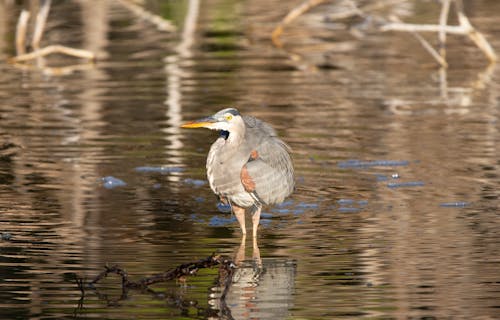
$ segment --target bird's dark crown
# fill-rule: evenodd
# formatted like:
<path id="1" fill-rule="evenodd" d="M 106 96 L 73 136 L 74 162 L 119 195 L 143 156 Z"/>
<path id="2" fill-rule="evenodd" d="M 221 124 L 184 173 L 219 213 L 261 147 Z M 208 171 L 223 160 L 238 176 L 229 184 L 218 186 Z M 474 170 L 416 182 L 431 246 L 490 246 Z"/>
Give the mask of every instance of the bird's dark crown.
<path id="1" fill-rule="evenodd" d="M 235 108 L 226 108 L 217 112 L 214 116 L 215 118 L 219 118 L 217 117 L 222 116 L 228 113 L 233 115 L 234 116 L 238 116 L 240 115 L 239 111 Z"/>

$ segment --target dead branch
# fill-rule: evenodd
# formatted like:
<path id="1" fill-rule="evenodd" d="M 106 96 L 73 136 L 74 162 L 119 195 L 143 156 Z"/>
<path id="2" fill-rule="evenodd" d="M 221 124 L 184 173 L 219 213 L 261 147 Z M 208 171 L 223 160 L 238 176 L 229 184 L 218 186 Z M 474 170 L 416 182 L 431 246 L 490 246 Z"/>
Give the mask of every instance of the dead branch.
<path id="1" fill-rule="evenodd" d="M 59 53 L 90 60 L 95 60 L 95 54 L 89 51 L 85 50 L 77 49 L 60 45 L 51 45 L 41 49 L 35 50 L 29 53 L 25 54 L 19 55 L 10 59 L 10 63 L 26 62 L 25 61 L 31 60 L 51 54 L 55 53 Z"/>
<path id="2" fill-rule="evenodd" d="M 442 5 L 439 23 L 438 25 L 426 24 L 410 24 L 398 22 L 385 24 L 381 27 L 381 31 L 398 31 L 415 33 L 416 32 L 438 32 L 438 38 L 440 41 L 440 45 L 443 46 L 439 60 L 435 55 L 436 54 L 431 53 L 442 66 L 447 66 L 441 62 L 445 60 L 444 50 L 444 44 L 447 33 L 468 36 L 485 55 L 491 63 L 497 61 L 498 57 L 491 46 L 482 33 L 476 30 L 471 24 L 469 20 L 463 11 L 462 0 L 454 0 L 455 4 L 455 10 L 459 21 L 459 25 L 455 26 L 446 25 L 449 8 L 450 4 L 450 0 L 443 0 Z M 426 48 L 430 53 L 429 48 Z"/>
<path id="3" fill-rule="evenodd" d="M 149 12 L 142 7 L 136 4 L 126 0 L 119 0 L 117 1 L 130 11 L 136 15 L 140 18 L 148 21 L 153 24 L 161 31 L 173 32 L 176 31 L 176 27 L 169 21 L 158 15 L 153 14 Z"/>
<path id="4" fill-rule="evenodd" d="M 58 53 L 90 60 L 95 60 L 95 54 L 87 50 L 77 49 L 60 45 L 50 45 L 40 49 L 40 44 L 45 27 L 51 4 L 51 0 L 44 0 L 36 16 L 36 20 L 31 45 L 33 51 L 26 54 L 26 37 L 28 21 L 31 15 L 29 11 L 23 10 L 21 11 L 16 29 L 16 56 L 9 59 L 9 62 L 20 68 L 31 70 L 31 68 L 25 68 L 26 65 L 21 63 L 40 58 L 53 53 Z M 76 70 L 74 67 L 67 70 L 61 68 L 52 70 L 54 69 L 46 67 L 38 60 L 38 68 L 51 74 L 62 74 L 65 72 Z"/>
<path id="5" fill-rule="evenodd" d="M 126 299 L 130 289 L 136 289 L 143 290 L 151 294 L 156 298 L 165 299 L 165 294 L 158 293 L 148 287 L 153 284 L 176 279 L 181 279 L 196 274 L 199 269 L 210 268 L 218 265 L 219 269 L 218 284 L 224 288 L 220 297 L 221 315 L 221 319 L 233 319 L 231 312 L 226 303 L 225 299 L 233 281 L 235 266 L 231 260 L 218 255 L 213 254 L 207 258 L 192 262 L 182 264 L 171 270 L 148 277 L 143 278 L 138 281 L 134 281 L 130 280 L 127 272 L 123 269 L 116 265 L 108 266 L 91 281 L 87 282 L 82 278 L 77 277 L 76 283 L 81 293 L 81 296 L 75 312 L 82 309 L 86 291 L 86 287 L 92 289 L 100 299 L 105 301 L 110 305 L 118 305 L 120 301 Z M 121 296 L 117 299 L 110 299 L 107 294 L 100 294 L 95 285 L 110 274 L 116 274 L 120 276 L 121 280 Z M 166 300 L 173 300 L 177 306 L 190 305 L 196 305 L 196 302 L 187 301 L 180 297 L 172 295 Z M 198 314 L 209 316 L 214 316 L 213 311 L 209 309 L 198 308 Z"/>
<path id="6" fill-rule="evenodd" d="M 461 8 L 461 0 L 455 0 L 457 4 L 456 3 L 456 8 L 458 19 L 460 24 L 469 30 L 467 34 L 469 37 L 488 58 L 490 62 L 494 62 L 498 60 L 498 58 L 496 54 L 491 46 L 482 33 L 473 28 L 468 18 L 463 12 Z"/>
<path id="7" fill-rule="evenodd" d="M 234 265 L 231 260 L 223 258 L 219 255 L 213 255 L 204 259 L 179 265 L 175 268 L 168 271 L 143 278 L 138 281 L 133 281 L 129 279 L 127 272 L 123 269 L 116 265 L 110 266 L 112 267 L 105 266 L 105 270 L 95 277 L 88 285 L 92 288 L 100 281 L 105 278 L 110 274 L 116 274 L 120 276 L 122 281 L 122 289 L 129 288 L 133 289 L 140 288 L 146 288 L 151 285 L 156 283 L 168 281 L 194 275 L 198 272 L 199 269 L 208 268 L 219 265 L 220 269 L 219 273 L 224 273 L 230 276 L 226 278 L 231 280 L 223 283 L 227 287 L 231 284 Z"/>
<path id="8" fill-rule="evenodd" d="M 276 47 L 282 47 L 282 44 L 279 38 L 283 31 L 284 27 L 290 23 L 298 17 L 306 12 L 312 8 L 326 1 L 327 0 L 307 0 L 292 10 L 287 15 L 278 25 L 273 31 L 271 37 L 272 41 Z"/>
<path id="9" fill-rule="evenodd" d="M 393 22 L 395 23 L 388 23 L 384 25 L 379 29 L 382 31 L 391 31 L 414 32 L 442 32 L 450 34 L 466 35 L 469 30 L 463 26 L 445 26 L 429 24 L 416 24 Z"/>
<path id="10" fill-rule="evenodd" d="M 490 62 L 494 62 L 498 60 L 496 53 L 482 33 L 475 29 L 471 24 L 463 9 L 462 0 L 441 0 L 441 8 L 438 24 L 416 24 L 404 23 L 396 17 L 392 17 L 390 22 L 382 17 L 377 17 L 383 22 L 379 29 L 382 32 L 392 31 L 409 32 L 413 34 L 422 45 L 434 58 L 439 63 L 441 67 L 447 67 L 445 46 L 447 34 L 455 34 L 469 37 L 479 49 L 483 52 Z M 382 7 L 396 4 L 407 0 L 389 0 L 366 5 L 362 8 L 358 8 L 354 1 L 349 0 L 348 3 L 350 8 L 329 16 L 329 20 L 348 18 L 354 16 L 359 16 L 363 18 L 371 17 L 366 12 L 382 8 Z M 272 38 L 273 44 L 277 47 L 283 47 L 279 38 L 283 32 L 284 27 L 289 24 L 299 16 L 313 7 L 327 1 L 325 0 L 307 0 L 291 11 L 287 15 L 272 32 Z M 417 32 L 434 32 L 438 33 L 439 47 L 439 52 L 426 40 Z M 459 25 L 448 25 L 448 17 L 452 1 L 453 1 Z"/>
<path id="11" fill-rule="evenodd" d="M 445 58 L 436 51 L 428 41 L 417 32 L 415 31 L 409 31 L 421 44 L 431 55 L 439 64 L 441 67 L 446 68 L 448 67 L 448 64 Z M 396 23 L 402 24 L 398 17 L 392 17 L 392 19 L 397 21 Z"/>

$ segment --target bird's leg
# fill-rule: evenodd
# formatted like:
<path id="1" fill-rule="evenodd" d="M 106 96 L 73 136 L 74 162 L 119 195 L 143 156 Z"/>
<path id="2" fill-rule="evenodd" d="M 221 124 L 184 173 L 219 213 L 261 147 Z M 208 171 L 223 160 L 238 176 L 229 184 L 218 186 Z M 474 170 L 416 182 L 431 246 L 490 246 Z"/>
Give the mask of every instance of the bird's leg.
<path id="1" fill-rule="evenodd" d="M 245 218 L 245 209 L 237 206 L 233 204 L 232 207 L 234 213 L 238 221 L 241 228 L 243 234 L 246 235 Z"/>
<path id="2" fill-rule="evenodd" d="M 259 224 L 261 212 L 262 207 L 261 206 L 257 206 L 256 210 L 254 212 L 252 217 L 253 227 L 253 238 L 256 239 L 257 237 L 257 231 Z"/>

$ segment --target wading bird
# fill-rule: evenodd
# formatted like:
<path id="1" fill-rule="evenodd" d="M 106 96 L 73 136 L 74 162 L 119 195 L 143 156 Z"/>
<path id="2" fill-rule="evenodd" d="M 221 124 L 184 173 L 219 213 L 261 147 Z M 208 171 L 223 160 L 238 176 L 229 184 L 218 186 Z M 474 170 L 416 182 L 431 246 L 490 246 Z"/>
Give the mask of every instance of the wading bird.
<path id="1" fill-rule="evenodd" d="M 208 154 L 206 164 L 208 180 L 211 188 L 223 203 L 229 203 L 241 227 L 243 234 L 246 234 L 245 221 L 245 211 L 252 212 L 253 232 L 253 237 L 256 238 L 262 206 L 281 203 L 294 190 L 294 172 L 290 154 L 290 149 L 277 135 L 274 129 L 264 122 L 251 116 L 241 115 L 237 109 L 229 108 L 220 111 L 211 116 L 181 125 L 185 128 L 206 128 L 219 131 L 220 135 L 212 145 Z"/>

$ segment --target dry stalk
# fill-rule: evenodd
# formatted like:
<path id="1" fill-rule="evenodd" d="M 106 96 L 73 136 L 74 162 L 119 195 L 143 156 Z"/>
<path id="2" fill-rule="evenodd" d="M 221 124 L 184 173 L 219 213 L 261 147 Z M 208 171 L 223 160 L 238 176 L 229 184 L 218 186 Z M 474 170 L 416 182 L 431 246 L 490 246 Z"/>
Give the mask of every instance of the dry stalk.
<path id="1" fill-rule="evenodd" d="M 35 27 L 32 42 L 32 48 L 36 50 L 39 49 L 41 40 L 43 35 L 43 32 L 45 28 L 46 22 L 50 9 L 51 4 L 51 0 L 44 0 L 46 1 L 42 1 L 42 5 L 38 12 L 36 19 Z"/>
<path id="2" fill-rule="evenodd" d="M 23 9 L 20 14 L 17 25 L 16 30 L 16 51 L 17 55 L 25 54 L 26 50 L 26 39 L 27 27 L 30 15 L 29 11 Z"/>

